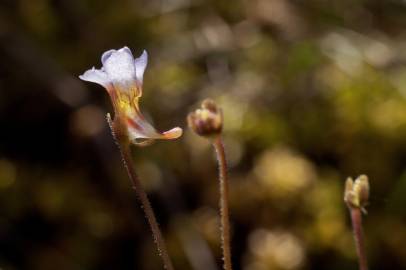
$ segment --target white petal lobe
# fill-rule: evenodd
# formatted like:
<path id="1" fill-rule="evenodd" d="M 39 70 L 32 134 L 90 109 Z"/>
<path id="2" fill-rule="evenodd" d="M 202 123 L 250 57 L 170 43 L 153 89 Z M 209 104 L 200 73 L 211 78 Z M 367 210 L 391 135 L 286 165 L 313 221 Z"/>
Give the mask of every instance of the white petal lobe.
<path id="1" fill-rule="evenodd" d="M 115 52 L 117 51 L 114 49 L 110 49 L 112 50 L 109 50 L 103 53 L 101 59 L 102 64 L 104 65 L 108 58 Z"/>
<path id="2" fill-rule="evenodd" d="M 133 83 L 136 77 L 136 73 L 135 69 L 134 60 L 130 50 L 126 47 L 125 47 L 117 51 L 109 52 L 104 53 L 107 55 L 103 55 L 102 60 L 104 60 L 103 67 L 112 82 L 124 85 L 128 85 Z"/>
<path id="3" fill-rule="evenodd" d="M 134 61 L 136 72 L 136 77 L 138 81 L 143 82 L 143 75 L 148 63 L 148 54 L 146 50 L 144 50 L 140 57 L 136 58 Z"/>
<path id="4" fill-rule="evenodd" d="M 88 70 L 82 75 L 81 75 L 78 77 L 82 80 L 96 83 L 106 88 L 110 83 L 110 80 L 107 74 L 104 72 L 93 67 L 92 69 Z"/>

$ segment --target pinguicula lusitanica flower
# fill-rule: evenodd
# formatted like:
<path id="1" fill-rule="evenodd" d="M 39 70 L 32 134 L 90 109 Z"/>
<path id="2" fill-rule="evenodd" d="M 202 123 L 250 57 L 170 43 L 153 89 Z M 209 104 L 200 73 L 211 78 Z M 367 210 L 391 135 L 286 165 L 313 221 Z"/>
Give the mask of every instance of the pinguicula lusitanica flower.
<path id="1" fill-rule="evenodd" d="M 142 95 L 143 87 L 143 77 L 148 61 L 148 53 L 144 50 L 140 57 L 134 58 L 131 51 L 128 47 L 124 47 L 118 50 L 110 50 L 103 53 L 101 60 L 103 67 L 99 69 L 92 68 L 79 77 L 82 80 L 96 83 L 104 87 L 109 94 L 112 101 L 115 113 L 114 124 L 124 128 L 124 133 L 119 135 L 126 135 L 132 143 L 142 145 L 152 140 L 159 139 L 176 139 L 182 135 L 182 129 L 177 127 L 165 132 L 158 132 L 144 117 L 141 113 L 139 107 L 139 100 Z"/>
<path id="2" fill-rule="evenodd" d="M 156 139 L 174 139 L 182 136 L 182 129 L 177 127 L 162 133 L 158 132 L 152 125 L 147 122 L 141 113 L 139 107 L 139 100 L 142 95 L 143 83 L 143 75 L 147 65 L 148 59 L 147 51 L 143 52 L 140 57 L 134 58 L 129 48 L 125 47 L 118 50 L 109 50 L 102 55 L 101 60 L 103 65 L 101 69 L 92 68 L 79 77 L 83 80 L 93 82 L 105 87 L 111 98 L 115 112 L 114 121 L 112 121 L 108 113 L 107 118 L 114 138 L 117 143 L 123 162 L 146 217 L 149 224 L 160 255 L 161 255 L 165 269 L 170 270 L 174 269 L 168 253 L 164 239 L 158 225 L 154 212 L 146 194 L 136 173 L 133 164 L 132 154 L 130 148 L 130 142 L 139 145 L 144 145 Z"/>

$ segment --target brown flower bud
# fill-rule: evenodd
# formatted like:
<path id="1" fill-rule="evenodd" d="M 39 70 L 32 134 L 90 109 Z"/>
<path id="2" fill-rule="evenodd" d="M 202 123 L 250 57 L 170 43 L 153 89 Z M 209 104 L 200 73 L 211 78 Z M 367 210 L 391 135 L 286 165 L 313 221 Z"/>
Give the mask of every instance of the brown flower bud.
<path id="1" fill-rule="evenodd" d="M 201 108 L 196 110 L 188 115 L 187 119 L 189 127 L 196 133 L 201 136 L 208 137 L 214 136 L 220 134 L 222 130 L 223 122 L 223 116 L 221 108 L 218 107 L 213 100 L 207 99 L 202 102 Z"/>
<path id="2" fill-rule="evenodd" d="M 363 210 L 364 210 L 364 207 L 368 204 L 369 194 L 369 188 L 370 190 L 368 178 L 366 175 L 360 175 L 355 181 L 350 177 L 348 178 L 346 182 L 344 196 L 344 200 L 348 206 L 348 207 L 355 208 L 359 208 Z"/>

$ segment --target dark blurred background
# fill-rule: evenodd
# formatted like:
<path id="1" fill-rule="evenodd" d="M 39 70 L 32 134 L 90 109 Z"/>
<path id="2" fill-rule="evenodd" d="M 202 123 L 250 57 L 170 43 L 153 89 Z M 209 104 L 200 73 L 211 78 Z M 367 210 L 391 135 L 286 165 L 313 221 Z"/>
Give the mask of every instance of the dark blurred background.
<path id="1" fill-rule="evenodd" d="M 209 143 L 193 134 L 186 127 L 185 116 L 205 98 L 212 97 L 222 106 L 225 114 L 225 141 L 230 167 L 231 206 L 233 230 L 233 261 L 236 270 L 358 269 L 347 210 L 342 200 L 345 177 L 369 174 L 372 192 L 364 227 L 371 269 L 406 269 L 406 167 L 406 1 L 396 0 L 351 1 L 219 0 L 206 1 L 172 0 L 117 1 L 97 0 L 1 0 L 0 5 L 0 264 L 1 270 L 128 269 L 154 270 L 162 267 L 143 214 L 138 205 L 105 121 L 105 113 L 113 111 L 106 90 L 97 85 L 80 81 L 77 76 L 93 66 L 100 67 L 100 56 L 104 51 L 129 46 L 137 56 L 146 48 L 151 56 L 145 77 L 141 108 L 159 130 L 166 130 L 178 125 L 185 128 L 185 136 L 175 141 L 160 141 L 146 148 L 134 148 L 135 166 L 149 194 L 169 247 L 176 269 L 214 270 L 222 267 L 219 235 L 217 174 L 214 156 Z"/>

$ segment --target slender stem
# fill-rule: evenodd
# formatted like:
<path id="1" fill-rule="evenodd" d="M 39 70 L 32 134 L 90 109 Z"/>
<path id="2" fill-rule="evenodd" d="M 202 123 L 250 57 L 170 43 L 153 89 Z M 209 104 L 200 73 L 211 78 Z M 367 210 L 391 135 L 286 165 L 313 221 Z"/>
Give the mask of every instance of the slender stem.
<path id="1" fill-rule="evenodd" d="M 360 208 L 350 207 L 350 212 L 352 221 L 353 231 L 356 248 L 357 253 L 359 260 L 359 269 L 362 270 L 368 270 L 366 253 L 365 250 L 364 239 L 362 225 L 362 216 Z"/>
<path id="2" fill-rule="evenodd" d="M 219 168 L 219 175 L 220 195 L 220 199 L 219 203 L 220 207 L 221 225 L 221 235 L 223 255 L 224 265 L 224 270 L 232 270 L 231 258 L 230 235 L 229 209 L 228 202 L 228 188 L 227 165 L 225 151 L 221 136 L 218 136 L 213 142 L 217 157 Z"/>
<path id="3" fill-rule="evenodd" d="M 168 270 L 174 270 L 173 265 L 169 256 L 164 239 L 161 232 L 153 210 L 149 200 L 145 191 L 143 188 L 134 168 L 129 143 L 124 141 L 117 138 L 117 132 L 115 132 L 113 122 L 112 124 L 111 120 L 108 115 L 108 119 L 113 136 L 119 148 L 123 163 L 126 169 L 134 190 L 143 210 L 153 235 L 154 241 L 156 243 L 159 255 L 160 255 L 163 261 L 164 268 Z"/>

